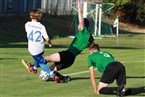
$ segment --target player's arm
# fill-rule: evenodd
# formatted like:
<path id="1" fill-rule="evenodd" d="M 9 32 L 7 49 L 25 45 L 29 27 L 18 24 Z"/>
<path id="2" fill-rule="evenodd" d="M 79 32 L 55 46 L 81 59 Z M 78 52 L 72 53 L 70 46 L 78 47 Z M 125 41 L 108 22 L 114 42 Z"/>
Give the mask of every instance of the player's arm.
<path id="1" fill-rule="evenodd" d="M 82 15 L 81 8 L 81 4 L 80 0 L 77 1 L 78 6 L 77 4 L 78 10 L 78 21 L 79 19 L 78 31 L 85 29 L 84 28 L 84 19 Z"/>
<path id="2" fill-rule="evenodd" d="M 43 26 L 43 31 L 42 29 L 43 34 L 44 35 L 42 35 L 45 40 L 50 48 L 51 46 L 52 48 L 52 44 L 50 39 L 47 33 L 45 26 Z"/>
<path id="3" fill-rule="evenodd" d="M 52 44 L 50 39 L 48 38 L 45 39 L 48 44 L 49 47 L 52 47 Z"/>
<path id="4" fill-rule="evenodd" d="M 97 88 L 96 83 L 94 70 L 93 66 L 91 66 L 90 68 L 89 66 L 90 78 L 91 82 L 95 93 L 97 93 Z"/>

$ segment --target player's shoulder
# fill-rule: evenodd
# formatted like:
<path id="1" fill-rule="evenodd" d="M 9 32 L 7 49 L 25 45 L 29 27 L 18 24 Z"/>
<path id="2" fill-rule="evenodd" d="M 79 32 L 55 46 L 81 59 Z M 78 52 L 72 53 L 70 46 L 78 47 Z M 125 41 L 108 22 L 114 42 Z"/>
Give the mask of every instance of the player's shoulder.
<path id="1" fill-rule="evenodd" d="M 31 22 L 29 21 L 28 21 L 24 24 L 27 25 Z"/>
<path id="2" fill-rule="evenodd" d="M 111 54 L 110 52 L 104 51 L 104 53 Z"/>
<path id="3" fill-rule="evenodd" d="M 29 22 L 28 20 L 25 24 L 25 26 L 26 28 L 30 26 L 31 24 L 30 20 Z"/>
<path id="4" fill-rule="evenodd" d="M 41 28 L 45 28 L 45 26 L 40 22 L 38 22 L 39 26 L 41 26 Z"/>

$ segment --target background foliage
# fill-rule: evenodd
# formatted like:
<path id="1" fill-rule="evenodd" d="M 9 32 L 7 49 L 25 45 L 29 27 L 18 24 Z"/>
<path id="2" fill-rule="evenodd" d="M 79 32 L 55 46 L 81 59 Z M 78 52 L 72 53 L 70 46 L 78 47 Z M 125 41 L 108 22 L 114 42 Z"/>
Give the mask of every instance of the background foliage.
<path id="1" fill-rule="evenodd" d="M 114 14 L 116 14 L 120 16 L 121 23 L 122 22 L 124 22 L 133 24 L 141 26 L 145 26 L 145 1 L 143 0 L 104 0 L 104 2 L 107 2 L 114 3 L 115 7 L 114 10 Z"/>

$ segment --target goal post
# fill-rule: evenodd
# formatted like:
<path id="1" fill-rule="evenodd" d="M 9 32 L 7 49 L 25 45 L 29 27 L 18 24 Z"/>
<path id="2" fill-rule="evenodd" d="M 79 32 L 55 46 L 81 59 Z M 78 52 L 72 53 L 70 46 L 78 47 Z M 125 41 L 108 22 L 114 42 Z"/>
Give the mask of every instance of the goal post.
<path id="1" fill-rule="evenodd" d="M 87 2 L 84 2 L 83 5 L 83 18 L 87 18 Z"/>
<path id="2" fill-rule="evenodd" d="M 114 7 L 114 4 L 113 3 L 109 3 L 93 2 L 82 2 L 81 5 L 82 3 L 83 14 L 83 18 L 88 18 L 90 21 L 90 25 L 89 30 L 92 34 L 94 36 L 100 37 L 104 35 L 102 34 L 110 34 L 111 37 L 113 34 L 111 29 L 112 29 L 110 25 L 109 27 L 108 20 L 107 22 L 104 18 L 107 16 L 103 16 L 105 15 L 104 13 L 110 10 Z M 72 3 L 73 14 L 76 15 L 77 13 L 77 5 L 76 3 Z M 108 32 L 104 33 L 105 31 L 104 31 L 105 29 L 103 27 L 109 28 L 106 30 Z M 73 19 L 76 20 L 74 21 L 76 25 L 76 22 L 78 23 L 77 19 Z M 107 23 L 102 23 L 105 22 Z M 109 18 L 105 18 L 107 19 Z M 76 27 L 75 29 L 77 29 Z"/>

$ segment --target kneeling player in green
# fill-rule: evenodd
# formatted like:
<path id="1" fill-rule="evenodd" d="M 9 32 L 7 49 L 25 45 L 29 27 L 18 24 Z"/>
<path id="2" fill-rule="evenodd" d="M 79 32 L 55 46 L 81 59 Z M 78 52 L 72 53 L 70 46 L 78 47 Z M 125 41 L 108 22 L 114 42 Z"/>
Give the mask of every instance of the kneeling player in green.
<path id="1" fill-rule="evenodd" d="M 117 97 L 121 97 L 123 94 L 126 95 L 135 95 L 141 93 L 145 93 L 145 87 L 134 88 L 126 89 L 125 90 L 126 80 L 126 71 L 124 66 L 123 65 L 123 64 L 116 60 L 115 59 L 109 52 L 106 52 L 100 51 L 99 45 L 97 44 L 92 44 L 90 47 L 89 52 L 90 50 L 90 55 L 88 57 L 88 65 L 90 73 L 90 79 L 95 93 L 100 94 L 112 94 L 116 93 L 117 95 Z M 98 87 L 97 87 L 95 78 L 94 67 L 97 68 L 98 71 L 102 73 L 102 76 L 99 83 Z M 108 87 L 109 84 L 113 83 L 113 82 L 115 79 L 118 87 Z"/>

